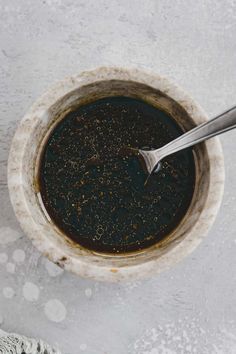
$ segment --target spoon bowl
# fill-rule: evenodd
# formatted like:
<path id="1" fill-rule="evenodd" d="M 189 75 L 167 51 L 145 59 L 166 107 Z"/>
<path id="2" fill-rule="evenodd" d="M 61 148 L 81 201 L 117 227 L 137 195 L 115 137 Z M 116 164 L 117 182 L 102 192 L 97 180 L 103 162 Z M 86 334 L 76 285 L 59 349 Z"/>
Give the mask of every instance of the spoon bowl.
<path id="1" fill-rule="evenodd" d="M 205 123 L 201 124 L 177 138 L 172 141 L 164 146 L 158 149 L 152 150 L 146 150 L 140 149 L 137 153 L 140 158 L 141 156 L 141 164 L 145 166 L 150 176 L 154 171 L 162 159 L 174 153 L 182 150 L 192 146 L 210 138 L 223 133 L 232 129 L 236 128 L 236 107 L 232 107 L 232 108 Z"/>

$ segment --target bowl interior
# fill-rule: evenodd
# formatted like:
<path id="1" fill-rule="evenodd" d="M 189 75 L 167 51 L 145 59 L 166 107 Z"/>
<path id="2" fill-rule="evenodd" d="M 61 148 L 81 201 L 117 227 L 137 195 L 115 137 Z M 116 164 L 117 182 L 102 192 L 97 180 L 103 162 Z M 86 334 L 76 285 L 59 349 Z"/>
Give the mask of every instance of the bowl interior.
<path id="1" fill-rule="evenodd" d="M 185 238 L 188 232 L 194 227 L 205 204 L 208 192 L 210 173 L 210 167 L 208 154 L 205 144 L 199 144 L 194 149 L 194 154 L 196 169 L 196 183 L 195 190 L 191 204 L 184 218 L 177 228 L 162 241 L 155 245 L 147 249 L 141 251 L 123 255 L 99 254 L 85 249 L 74 243 L 68 238 L 52 223 L 45 210 L 41 201 L 40 196 L 37 175 L 39 163 L 39 156 L 48 136 L 56 123 L 65 116 L 68 112 L 73 110 L 79 106 L 104 97 L 113 96 L 124 96 L 142 99 L 148 103 L 165 111 L 171 115 L 185 131 L 193 128 L 196 124 L 192 118 L 182 106 L 176 101 L 163 92 L 145 84 L 128 80 L 112 80 L 96 81 L 87 85 L 83 85 L 65 94 L 46 110 L 37 113 L 37 116 L 28 123 L 32 126 L 27 136 L 27 147 L 23 158 L 24 164 L 22 171 L 22 178 L 24 181 L 24 187 L 25 201 L 33 222 L 39 226 L 37 237 L 34 237 L 34 244 L 40 244 L 39 248 L 51 259 L 61 265 L 65 264 L 69 258 L 79 258 L 83 257 L 83 262 L 98 264 L 101 266 L 122 267 L 135 265 L 153 260 L 161 257 Z"/>

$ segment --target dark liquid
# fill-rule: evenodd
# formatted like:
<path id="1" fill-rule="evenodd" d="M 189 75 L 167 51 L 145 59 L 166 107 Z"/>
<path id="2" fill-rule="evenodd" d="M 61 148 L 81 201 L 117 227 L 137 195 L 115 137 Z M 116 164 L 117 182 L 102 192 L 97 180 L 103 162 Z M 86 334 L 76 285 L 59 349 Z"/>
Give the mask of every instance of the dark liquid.
<path id="1" fill-rule="evenodd" d="M 160 171 L 153 175 L 146 186 L 144 186 L 147 175 L 136 156 L 125 156 L 119 153 L 121 147 L 147 147 L 156 148 L 160 147 L 182 134 L 182 130 L 170 116 L 154 107 L 140 100 L 124 97 L 109 97 L 80 107 L 75 111 L 70 113 L 55 127 L 48 140 L 41 157 L 40 174 L 40 190 L 43 202 L 48 213 L 54 222 L 68 237 L 85 248 L 99 252 L 120 253 L 142 250 L 160 241 L 178 225 L 186 213 L 192 198 L 195 180 L 195 168 L 193 155 L 191 150 L 186 150 L 173 155 L 162 161 Z"/>

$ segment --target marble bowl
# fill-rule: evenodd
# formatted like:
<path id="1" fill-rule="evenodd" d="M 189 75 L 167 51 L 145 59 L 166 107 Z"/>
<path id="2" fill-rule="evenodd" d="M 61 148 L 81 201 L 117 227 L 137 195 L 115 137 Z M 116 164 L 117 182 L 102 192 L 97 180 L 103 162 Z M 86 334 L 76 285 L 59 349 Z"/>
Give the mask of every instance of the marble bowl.
<path id="1" fill-rule="evenodd" d="M 20 123 L 13 139 L 10 152 L 8 166 L 8 183 L 11 201 L 16 215 L 25 233 L 39 250 L 52 261 L 60 266 L 81 276 L 104 281 L 115 281 L 132 280 L 164 271 L 175 264 L 193 251 L 207 233 L 215 218 L 222 199 L 224 180 L 224 170 L 222 150 L 218 138 L 211 139 L 194 147 L 194 154 L 197 173 L 195 192 L 190 206 L 184 218 L 177 228 L 161 242 L 143 251 L 126 255 L 114 255 L 99 254 L 85 249 L 75 244 L 64 235 L 52 222 L 47 216 L 40 200 L 40 195 L 36 175 L 40 151 L 52 125 L 74 107 L 106 96 L 123 95 L 142 99 L 170 113 L 184 129 L 188 130 L 195 126 L 208 120 L 207 114 L 180 88 L 165 78 L 141 70 L 107 67 L 103 67 L 95 70 L 86 72 L 67 78 L 53 87 L 39 99 L 26 114 Z"/>

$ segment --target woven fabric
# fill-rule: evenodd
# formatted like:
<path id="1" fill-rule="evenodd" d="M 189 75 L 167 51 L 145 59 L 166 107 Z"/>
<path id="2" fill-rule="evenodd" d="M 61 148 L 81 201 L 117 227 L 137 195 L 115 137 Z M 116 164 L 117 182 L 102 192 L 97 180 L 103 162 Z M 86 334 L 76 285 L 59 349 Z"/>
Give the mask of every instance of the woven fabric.
<path id="1" fill-rule="evenodd" d="M 4 332 L 0 330 L 0 354 L 61 354 L 59 351 L 53 348 L 41 340 L 37 340 L 35 339 L 29 338 L 16 334 L 9 334 Z"/>

